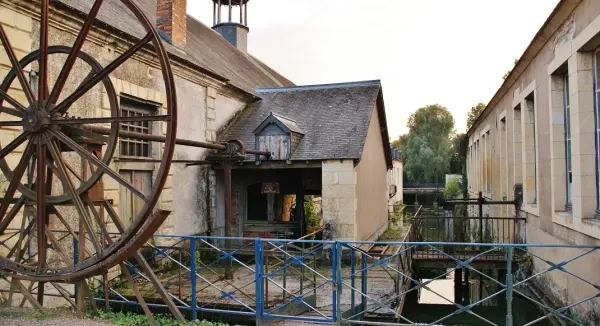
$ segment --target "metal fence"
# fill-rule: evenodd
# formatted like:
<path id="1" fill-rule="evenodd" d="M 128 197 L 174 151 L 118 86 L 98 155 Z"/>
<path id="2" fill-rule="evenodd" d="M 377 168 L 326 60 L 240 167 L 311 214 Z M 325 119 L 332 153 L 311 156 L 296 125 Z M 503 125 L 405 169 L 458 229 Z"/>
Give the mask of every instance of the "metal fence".
<path id="1" fill-rule="evenodd" d="M 459 243 L 520 244 L 526 243 L 525 232 L 526 218 L 494 217 L 479 218 L 475 217 L 437 217 L 421 216 L 412 218 L 411 229 L 409 233 L 409 241 L 416 242 Z M 481 254 L 487 248 L 477 245 L 457 245 L 453 246 L 446 246 L 445 251 L 458 256 L 469 257 Z M 413 257 L 418 256 L 434 258 L 438 258 L 444 254 L 431 249 L 424 248 L 424 250 L 413 253 Z M 482 256 L 481 259 L 498 259 L 506 256 L 506 249 Z M 445 246 L 436 246 L 437 250 Z"/>
<path id="2" fill-rule="evenodd" d="M 597 308 L 600 292 L 597 275 L 582 267 L 587 258 L 598 259 L 600 246 L 560 246 L 504 243 L 494 244 L 439 242 L 359 242 L 300 240 L 281 240 L 160 235 L 155 237 L 156 243 L 170 242 L 168 246 L 148 245 L 143 251 L 146 258 L 152 265 L 164 288 L 168 290 L 178 307 L 192 319 L 218 319 L 240 324 L 262 323 L 275 320 L 292 320 L 310 323 L 380 325 L 452 324 L 457 325 L 543 325 L 549 319 L 560 320 L 573 325 L 590 325 L 585 318 Z M 98 301 L 116 307 L 137 309 L 138 302 L 121 273 L 110 273 L 109 281 L 99 278 L 91 284 Z M 128 262 L 127 266 L 149 306 L 158 309 L 164 308 L 156 294 L 155 288 L 136 264 Z M 447 268 L 422 270 L 413 254 L 423 251 L 435 252 L 452 264 Z M 548 301 L 542 298 L 553 298 L 553 292 L 539 285 L 554 282 L 559 290 L 563 280 L 568 280 L 569 287 L 580 286 L 578 293 Z M 501 252 L 503 259 L 499 267 L 477 265 L 478 257 Z M 390 246 L 389 254 L 371 255 L 366 249 L 375 244 Z M 476 253 L 456 255 L 456 249 L 466 247 L 481 248 Z M 541 297 L 537 294 L 548 291 Z"/>

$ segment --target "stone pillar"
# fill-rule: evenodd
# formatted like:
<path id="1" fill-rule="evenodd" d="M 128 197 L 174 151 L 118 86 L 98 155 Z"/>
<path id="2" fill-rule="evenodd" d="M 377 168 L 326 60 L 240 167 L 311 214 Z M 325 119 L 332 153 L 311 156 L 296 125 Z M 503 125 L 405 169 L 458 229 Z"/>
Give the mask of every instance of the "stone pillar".
<path id="1" fill-rule="evenodd" d="M 216 106 L 217 90 L 211 87 L 207 87 L 207 93 L 206 91 L 207 96 L 206 101 L 206 124 L 205 137 L 207 142 L 213 142 L 217 140 L 217 135 L 216 112 Z"/>
<path id="2" fill-rule="evenodd" d="M 334 230 L 333 235 L 335 239 L 340 239 L 351 240 L 355 239 L 357 233 L 356 226 L 356 213 L 357 209 L 356 186 L 356 178 L 353 160 L 329 160 L 322 163 L 322 207 L 324 223 L 332 223 Z"/>

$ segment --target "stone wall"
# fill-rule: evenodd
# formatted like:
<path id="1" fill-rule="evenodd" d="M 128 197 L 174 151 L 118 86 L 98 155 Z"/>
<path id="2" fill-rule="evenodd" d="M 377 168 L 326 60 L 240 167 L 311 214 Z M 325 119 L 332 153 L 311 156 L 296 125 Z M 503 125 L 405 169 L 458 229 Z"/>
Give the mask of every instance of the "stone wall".
<path id="1" fill-rule="evenodd" d="M 600 245 L 600 222 L 596 215 L 598 191 L 596 166 L 597 152 L 595 144 L 593 54 L 600 44 L 600 2 L 591 0 L 567 1 L 561 3 L 540 34 L 546 36 L 532 41 L 531 46 L 537 53 L 530 52 L 523 60 L 529 60 L 526 65 L 518 64 L 469 133 L 469 186 L 472 196 L 481 189 L 476 181 L 482 177 L 476 166 L 479 158 L 475 144 L 482 131 L 489 126 L 492 143 L 492 190 L 489 196 L 492 200 L 513 199 L 514 184 L 524 183 L 524 196 L 523 211 L 518 214 L 527 218 L 527 242 L 534 244 L 577 245 Z M 591 293 L 588 285 L 559 271 L 554 271 L 537 283 L 557 299 L 571 304 Z M 542 260 L 557 262 L 576 257 L 582 251 L 578 249 L 554 248 L 550 250 L 533 250 L 543 259 L 533 259 L 533 270 L 541 271 L 549 266 Z M 600 265 L 598 254 L 593 253 L 567 265 L 568 270 L 592 283 L 598 284 L 599 280 L 591 267 Z M 572 179 L 571 200 L 567 199 L 568 182 L 566 161 L 565 132 L 567 117 L 570 121 L 571 133 L 571 151 L 570 155 Z M 584 304 L 575 309 L 581 319 L 598 325 L 597 306 Z M 511 206 L 499 213 L 506 216 L 516 216 Z M 570 107 L 569 115 L 565 115 L 567 101 Z M 565 78 L 569 79 L 569 89 L 566 91 Z M 476 213 L 475 205 L 470 213 Z M 531 126 L 535 121 L 535 132 Z"/>
<path id="2" fill-rule="evenodd" d="M 388 168 L 385 156 L 385 150 L 388 150 L 388 145 L 383 143 L 378 111 L 376 107 L 374 107 L 367 135 L 363 149 L 362 156 L 356 167 L 356 201 L 357 205 L 356 222 L 356 232 L 355 240 L 376 240 L 382 232 L 386 230 L 388 226 L 388 212 L 387 208 L 389 195 L 388 194 L 387 178 Z"/>
<path id="3" fill-rule="evenodd" d="M 334 238 L 341 239 L 351 240 L 355 239 L 358 233 L 356 220 L 357 208 L 357 200 L 356 189 L 357 179 L 353 160 L 330 160 L 322 162 L 322 203 L 323 219 L 324 223 L 331 223 L 334 229 Z"/>

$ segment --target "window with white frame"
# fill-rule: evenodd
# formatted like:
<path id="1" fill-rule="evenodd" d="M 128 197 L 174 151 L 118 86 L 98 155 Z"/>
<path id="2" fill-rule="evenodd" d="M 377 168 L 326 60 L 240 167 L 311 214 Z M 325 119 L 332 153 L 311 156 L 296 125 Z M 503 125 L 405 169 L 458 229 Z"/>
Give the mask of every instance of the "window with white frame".
<path id="1" fill-rule="evenodd" d="M 492 146 L 489 129 L 485 134 L 486 148 L 486 155 L 485 159 L 486 169 L 486 192 L 490 195 L 491 195 L 492 183 L 492 153 L 491 146 Z"/>
<path id="2" fill-rule="evenodd" d="M 597 192 L 597 217 L 600 210 L 600 48 L 595 52 L 593 61 L 594 81 L 594 108 L 595 114 L 596 148 L 596 166 Z"/>
<path id="3" fill-rule="evenodd" d="M 528 204 L 537 204 L 537 164 L 536 159 L 537 155 L 536 140 L 536 112 L 535 93 L 533 92 L 525 98 L 525 112 L 523 112 L 523 123 L 524 127 L 523 132 L 523 141 L 525 145 L 524 149 L 524 162 L 525 166 L 524 191 Z"/>
<path id="4" fill-rule="evenodd" d="M 571 144 L 571 136 L 570 113 L 570 97 L 569 93 L 570 89 L 569 84 L 569 77 L 567 73 L 564 77 L 564 91 L 563 95 L 564 109 L 564 122 L 565 144 L 565 154 L 566 182 L 566 200 L 565 207 L 566 211 L 571 211 L 572 207 L 572 167 Z"/>

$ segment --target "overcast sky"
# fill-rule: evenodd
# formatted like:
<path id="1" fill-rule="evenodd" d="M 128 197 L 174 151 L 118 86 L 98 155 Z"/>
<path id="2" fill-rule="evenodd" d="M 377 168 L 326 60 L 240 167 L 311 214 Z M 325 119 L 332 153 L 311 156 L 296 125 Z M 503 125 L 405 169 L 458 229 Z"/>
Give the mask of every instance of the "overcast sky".
<path id="1" fill-rule="evenodd" d="M 502 83 L 502 76 L 520 56 L 556 5 L 559 0 L 251 0 L 248 5 L 249 51 L 298 85 L 381 79 L 383 87 L 387 119 L 392 140 L 407 131 L 406 122 L 412 112 L 428 104 L 438 103 L 447 107 L 454 115 L 457 132 L 464 132 L 468 110 L 479 102 L 487 103 Z M 188 13 L 210 26 L 212 22 L 212 0 L 188 0 Z"/>

